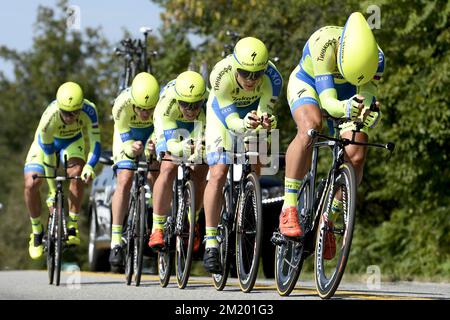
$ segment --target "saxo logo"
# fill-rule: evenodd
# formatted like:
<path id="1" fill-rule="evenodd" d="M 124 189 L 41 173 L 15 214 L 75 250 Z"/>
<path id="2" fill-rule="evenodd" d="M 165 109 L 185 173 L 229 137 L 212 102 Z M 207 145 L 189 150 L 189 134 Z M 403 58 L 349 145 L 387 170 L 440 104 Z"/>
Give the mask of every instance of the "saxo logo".
<path id="1" fill-rule="evenodd" d="M 372 14 L 368 17 L 367 22 L 371 29 L 380 29 L 381 27 L 381 11 L 379 6 L 375 5 L 371 5 L 367 8 L 366 12 L 370 14 Z"/>
<path id="2" fill-rule="evenodd" d="M 79 6 L 74 5 L 70 5 L 67 9 L 66 12 L 67 16 L 66 23 L 67 28 L 73 30 L 77 30 L 77 31 L 81 30 L 81 10 Z"/>

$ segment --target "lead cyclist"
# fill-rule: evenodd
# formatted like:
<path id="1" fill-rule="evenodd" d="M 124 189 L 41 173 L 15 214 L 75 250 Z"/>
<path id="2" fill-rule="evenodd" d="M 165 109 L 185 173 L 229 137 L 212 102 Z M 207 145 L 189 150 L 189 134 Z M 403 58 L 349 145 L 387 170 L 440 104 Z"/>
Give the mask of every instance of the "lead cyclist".
<path id="1" fill-rule="evenodd" d="M 285 191 L 284 202 L 279 225 L 281 233 L 286 236 L 295 237 L 303 237 L 303 231 L 298 219 L 297 204 L 297 194 L 303 179 L 311 164 L 312 148 L 308 147 L 312 140 L 306 133 L 310 129 L 321 130 L 324 115 L 336 118 L 344 118 L 350 120 L 340 128 L 341 137 L 350 139 L 355 128 L 353 120 L 360 119 L 364 120 L 364 128 L 356 134 L 356 141 L 367 142 L 369 138 L 369 130 L 375 128 L 381 119 L 380 104 L 376 99 L 378 83 L 384 71 L 385 62 L 383 52 L 379 47 L 369 26 L 361 13 L 355 11 L 349 17 L 344 27 L 334 26 L 326 26 L 313 33 L 305 44 L 300 62 L 290 75 L 287 91 L 287 97 L 292 115 L 297 126 L 297 134 L 289 146 L 286 155 Z M 358 184 L 362 181 L 366 152 L 366 146 L 348 145 L 345 150 L 345 157 L 354 167 Z M 324 254 L 324 259 L 333 259 L 336 249 L 334 233 L 327 233 Z M 343 206 L 337 195 L 333 201 L 331 218 L 327 223 L 330 228 L 334 219 L 341 211 Z M 370 111 L 369 106 L 376 104 L 378 111 Z"/>

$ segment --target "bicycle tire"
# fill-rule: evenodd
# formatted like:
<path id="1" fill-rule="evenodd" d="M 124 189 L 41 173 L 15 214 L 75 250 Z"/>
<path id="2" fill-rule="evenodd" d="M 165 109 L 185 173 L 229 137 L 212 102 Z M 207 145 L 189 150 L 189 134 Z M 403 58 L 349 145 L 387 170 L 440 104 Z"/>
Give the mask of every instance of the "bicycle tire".
<path id="1" fill-rule="evenodd" d="M 167 249 L 167 250 L 160 251 L 158 254 L 158 271 L 160 283 L 161 287 L 166 287 L 169 283 L 173 265 L 173 261 L 174 259 L 171 251 Z"/>
<path id="2" fill-rule="evenodd" d="M 128 220 L 124 226 L 124 230 L 126 230 L 127 243 L 126 246 L 125 269 L 126 281 L 127 285 L 131 285 L 133 275 L 134 271 L 134 243 L 135 223 L 136 219 L 135 217 L 137 213 L 136 210 L 136 199 L 134 198 L 134 194 L 132 194 L 130 199 L 129 214 Z"/>
<path id="3" fill-rule="evenodd" d="M 253 171 L 247 175 L 244 184 L 244 188 L 241 201 L 243 207 L 239 209 L 237 215 L 236 238 L 236 261 L 237 271 L 240 288 L 244 293 L 248 293 L 253 289 L 256 279 L 258 271 L 262 237 L 262 209 L 261 190 L 258 177 Z M 250 204 L 248 200 L 252 200 Z"/>
<path id="4" fill-rule="evenodd" d="M 168 218 L 164 226 L 165 248 L 158 252 L 158 273 L 161 287 L 166 287 L 170 280 L 173 265 L 174 255 L 172 254 L 172 250 L 174 227 L 175 222 L 176 224 L 176 219 L 178 200 L 178 181 L 179 180 L 175 179 L 173 185 L 173 193 L 171 214 Z"/>
<path id="5" fill-rule="evenodd" d="M 320 213 L 320 223 L 317 234 L 314 268 L 315 279 L 317 292 L 322 299 L 328 299 L 332 297 L 337 289 L 343 276 L 350 251 L 354 227 L 356 204 L 356 177 L 353 167 L 348 163 L 344 163 L 339 169 L 338 173 L 335 175 L 335 179 L 332 190 L 330 185 L 324 195 L 326 199 Z M 335 265 L 333 261 L 337 262 L 335 267 L 328 267 L 324 261 L 324 249 L 325 233 L 329 231 L 324 222 L 329 218 L 325 215 L 328 211 L 335 194 L 344 184 L 346 190 L 342 192 L 343 196 L 343 212 L 339 217 L 341 221 L 334 221 L 339 227 L 342 222 L 342 230 L 338 228 L 334 227 L 332 231 L 336 234 L 342 235 L 342 245 L 336 245 L 336 249 L 340 247 L 339 253 L 333 259 L 329 260 L 331 265 Z M 332 276 L 328 278 L 327 274 L 329 269 L 333 270 Z"/>
<path id="6" fill-rule="evenodd" d="M 145 244 L 146 236 L 146 200 L 145 195 L 146 191 L 144 187 L 141 187 L 140 192 L 138 204 L 137 208 L 139 209 L 139 213 L 135 216 L 139 218 L 136 224 L 139 231 L 135 240 L 135 247 L 134 254 L 138 256 L 136 258 L 135 275 L 135 285 L 139 287 L 141 279 L 143 264 L 143 252 Z"/>
<path id="7" fill-rule="evenodd" d="M 48 221 L 47 232 L 46 246 L 47 248 L 47 267 L 49 280 L 49 284 L 52 285 L 54 281 L 55 265 L 55 256 L 54 233 L 54 228 L 56 216 L 56 208 L 53 208 L 53 211 Z"/>
<path id="8" fill-rule="evenodd" d="M 221 240 L 219 244 L 219 250 L 221 259 L 222 269 L 222 274 L 212 274 L 214 286 L 217 291 L 221 291 L 225 288 L 229 274 L 230 270 L 231 260 L 231 252 L 232 234 L 231 236 L 234 213 L 235 212 L 231 212 L 232 208 L 231 204 L 230 185 L 228 185 L 224 188 L 223 197 L 223 206 L 221 212 L 220 221 L 218 227 L 218 235 Z"/>
<path id="9" fill-rule="evenodd" d="M 189 278 L 192 260 L 195 232 L 195 189 L 193 181 L 189 180 L 185 184 L 183 191 L 183 197 L 182 201 L 183 205 L 183 209 L 177 213 L 183 215 L 181 218 L 182 226 L 180 232 L 176 237 L 176 249 L 175 253 L 177 282 L 179 289 L 184 289 L 186 286 Z M 186 242 L 186 232 L 184 232 L 186 226 L 188 227 L 187 234 L 187 245 Z"/>
<path id="10" fill-rule="evenodd" d="M 55 285 L 58 286 L 60 285 L 61 268 L 62 254 L 62 248 L 63 240 L 62 242 L 63 233 L 63 229 L 64 209 L 64 201 L 62 193 L 58 192 L 56 196 L 56 201 L 57 205 L 56 212 L 56 224 L 57 226 L 55 244 L 55 270 L 56 274 Z"/>
<path id="11" fill-rule="evenodd" d="M 275 281 L 278 292 L 280 296 L 289 296 L 295 287 L 297 283 L 303 264 L 305 258 L 303 254 L 304 250 L 304 243 L 287 239 L 286 244 L 278 245 L 276 246 L 275 261 Z M 297 209 L 300 216 L 298 221 L 302 221 L 301 211 L 309 207 L 310 180 L 306 179 L 299 190 L 297 197 Z"/>

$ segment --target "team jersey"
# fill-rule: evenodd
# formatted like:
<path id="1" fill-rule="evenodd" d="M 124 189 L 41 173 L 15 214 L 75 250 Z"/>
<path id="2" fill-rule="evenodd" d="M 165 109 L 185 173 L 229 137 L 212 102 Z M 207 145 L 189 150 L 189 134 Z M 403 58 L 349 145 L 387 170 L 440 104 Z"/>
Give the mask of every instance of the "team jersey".
<path id="1" fill-rule="evenodd" d="M 81 138 L 83 128 L 87 129 L 90 145 L 87 163 L 94 168 L 98 160 L 101 152 L 100 135 L 100 130 L 98 120 L 98 114 L 95 105 L 85 98 L 83 104 L 79 117 L 74 123 L 69 125 L 63 122 L 56 101 L 53 101 L 47 108 L 43 114 L 40 121 L 35 135 L 35 139 L 38 143 L 44 153 L 44 161 L 48 164 L 55 165 L 55 151 L 59 151 L 71 143 Z"/>
<path id="2" fill-rule="evenodd" d="M 163 88 L 160 94 L 160 98 L 156 107 L 153 118 L 154 118 L 155 130 L 157 141 L 157 152 L 158 154 L 163 151 L 168 151 L 172 154 L 178 156 L 182 156 L 183 154 L 182 142 L 180 140 L 180 134 L 185 138 L 189 133 L 189 137 L 197 141 L 201 141 L 204 136 L 204 129 L 206 122 L 205 110 L 203 106 L 196 119 L 192 121 L 184 118 L 176 99 L 175 86 L 176 81 L 172 80 Z M 208 95 L 208 91 L 207 89 L 202 99 L 206 99 Z M 188 131 L 183 131 L 178 129 L 183 129 Z"/>
<path id="3" fill-rule="evenodd" d="M 357 87 L 347 82 L 339 72 L 337 64 L 337 53 L 340 37 L 344 27 L 331 26 L 327 26 L 318 30 L 312 34 L 306 43 L 303 49 L 303 53 L 297 69 L 296 77 L 301 80 L 307 83 L 316 90 L 319 96 L 321 107 L 334 117 L 339 118 L 344 116 L 344 110 L 338 106 L 342 105 L 339 100 L 347 99 L 355 94 L 360 94 L 365 97 L 364 104 L 369 105 L 374 101 L 377 91 L 377 83 L 380 79 L 384 71 L 385 59 L 382 51 L 379 47 L 379 62 L 377 71 L 373 79 L 364 85 Z M 302 103 L 301 99 L 296 103 Z M 361 50 L 365 50 L 362 46 Z"/>
<path id="4" fill-rule="evenodd" d="M 253 91 L 245 91 L 236 80 L 236 71 L 233 65 L 233 56 L 230 55 L 217 63 L 213 69 L 210 76 L 211 92 L 208 101 L 208 106 L 220 120 L 225 127 L 236 132 L 244 132 L 245 128 L 242 119 L 249 112 L 253 110 L 257 111 L 258 117 L 264 113 L 273 114 L 273 108 L 281 92 L 283 80 L 281 75 L 272 62 L 269 63 L 264 75 Z"/>
<path id="5" fill-rule="evenodd" d="M 123 90 L 115 100 L 112 111 L 114 122 L 114 145 L 121 144 L 121 147 L 128 158 L 133 159 L 132 145 L 136 141 L 140 141 L 145 145 L 147 141 L 153 132 L 153 119 L 151 116 L 146 120 L 141 119 L 134 110 L 133 101 L 131 95 L 131 89 L 129 88 Z"/>

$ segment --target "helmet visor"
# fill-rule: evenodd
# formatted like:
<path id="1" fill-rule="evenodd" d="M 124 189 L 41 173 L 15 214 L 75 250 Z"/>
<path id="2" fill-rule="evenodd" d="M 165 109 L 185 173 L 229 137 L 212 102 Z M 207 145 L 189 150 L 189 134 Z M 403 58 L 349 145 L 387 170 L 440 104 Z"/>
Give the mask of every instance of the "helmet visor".
<path id="1" fill-rule="evenodd" d="M 188 102 L 180 100 L 178 100 L 178 102 L 179 106 L 185 110 L 190 111 L 199 110 L 197 109 L 201 108 L 204 103 L 204 101 L 203 99 L 196 102 Z"/>
<path id="2" fill-rule="evenodd" d="M 263 76 L 265 72 L 265 70 L 261 70 L 254 72 L 247 71 L 239 68 L 238 67 L 237 71 L 240 77 L 241 77 L 247 80 L 257 80 Z"/>

